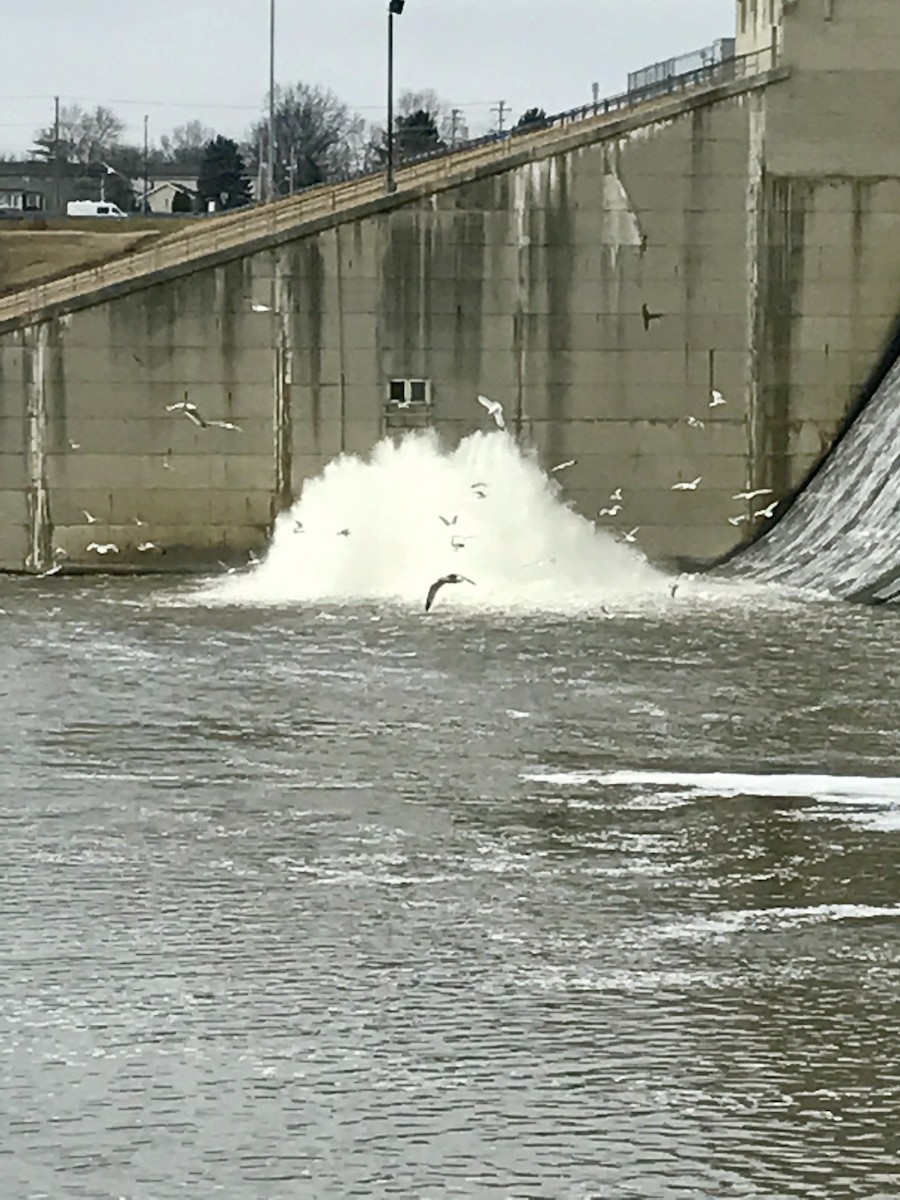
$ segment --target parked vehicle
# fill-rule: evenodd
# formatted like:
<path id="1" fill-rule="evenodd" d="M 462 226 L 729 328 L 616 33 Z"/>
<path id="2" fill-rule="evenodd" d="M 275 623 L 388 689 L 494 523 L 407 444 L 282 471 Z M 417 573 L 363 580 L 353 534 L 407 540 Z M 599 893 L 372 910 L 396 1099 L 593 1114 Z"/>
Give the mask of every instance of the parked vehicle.
<path id="1" fill-rule="evenodd" d="M 127 218 L 128 214 L 123 211 L 114 203 L 103 201 L 81 200 L 67 202 L 67 216 L 74 216 L 118 218 Z"/>

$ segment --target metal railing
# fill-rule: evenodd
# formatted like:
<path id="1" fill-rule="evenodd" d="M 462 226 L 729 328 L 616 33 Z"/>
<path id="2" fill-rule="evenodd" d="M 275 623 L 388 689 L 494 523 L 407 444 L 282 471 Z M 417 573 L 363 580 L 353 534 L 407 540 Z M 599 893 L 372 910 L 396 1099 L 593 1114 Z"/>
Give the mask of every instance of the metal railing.
<path id="1" fill-rule="evenodd" d="M 735 57 L 735 38 L 721 38 L 707 46 L 687 54 L 657 62 L 628 75 L 628 92 L 634 92 L 658 84 L 667 79 L 722 62 Z"/>
<path id="2" fill-rule="evenodd" d="M 0 323 L 21 318 L 44 309 L 72 302 L 81 297 L 192 262 L 263 239 L 348 208 L 385 198 L 384 175 L 381 170 L 336 183 L 319 184 L 284 199 L 212 218 L 199 227 L 193 226 L 166 236 L 150 247 L 0 297 Z M 638 90 L 627 92 L 548 117 L 539 125 L 473 139 L 461 146 L 417 157 L 397 170 L 395 199 L 405 190 L 426 181 L 437 182 L 449 175 L 469 171 L 486 161 L 521 150 L 527 145 L 540 145 L 556 140 L 560 132 L 573 125 L 596 120 L 601 123 L 630 110 L 654 107 L 671 96 L 763 74 L 774 64 L 774 51 L 769 49 L 703 66 Z"/>

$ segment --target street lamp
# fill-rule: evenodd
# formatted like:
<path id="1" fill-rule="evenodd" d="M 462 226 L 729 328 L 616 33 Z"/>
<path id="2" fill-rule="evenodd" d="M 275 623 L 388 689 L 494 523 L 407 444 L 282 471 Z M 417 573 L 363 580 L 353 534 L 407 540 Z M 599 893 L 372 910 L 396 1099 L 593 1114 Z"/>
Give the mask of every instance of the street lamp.
<path id="1" fill-rule="evenodd" d="M 274 95 L 275 81 L 275 0 L 270 0 L 269 29 L 269 97 L 267 162 L 266 199 L 271 202 L 274 198 L 275 192 L 274 164 L 275 160 L 275 99 Z"/>
<path id="2" fill-rule="evenodd" d="M 395 190 L 394 171 L 394 135 L 393 96 L 393 16 L 402 14 L 406 0 L 389 0 L 388 11 L 389 15 L 388 22 L 387 119 L 387 161 L 386 192 L 391 193 Z"/>

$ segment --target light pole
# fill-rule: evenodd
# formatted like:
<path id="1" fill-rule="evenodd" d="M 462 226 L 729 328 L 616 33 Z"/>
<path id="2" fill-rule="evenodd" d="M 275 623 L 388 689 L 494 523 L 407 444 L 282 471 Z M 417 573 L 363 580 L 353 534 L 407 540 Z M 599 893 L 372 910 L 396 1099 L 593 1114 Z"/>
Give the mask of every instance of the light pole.
<path id="1" fill-rule="evenodd" d="M 388 11 L 388 54 L 387 77 L 387 158 L 386 191 L 391 194 L 395 189 L 394 172 L 394 134 L 393 95 L 393 16 L 402 14 L 404 8 L 405 0 L 389 0 Z"/>
<path id="2" fill-rule="evenodd" d="M 269 41 L 269 101 L 268 128 L 266 198 L 269 202 L 274 199 L 275 191 L 274 164 L 275 160 L 275 98 L 274 94 L 275 82 L 275 0 L 270 0 Z"/>

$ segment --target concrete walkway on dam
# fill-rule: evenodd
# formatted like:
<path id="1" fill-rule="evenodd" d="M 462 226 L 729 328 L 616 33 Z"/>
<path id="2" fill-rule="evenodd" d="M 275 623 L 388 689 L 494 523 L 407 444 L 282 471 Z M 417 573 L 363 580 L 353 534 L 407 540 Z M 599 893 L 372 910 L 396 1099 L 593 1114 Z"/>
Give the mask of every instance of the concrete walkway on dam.
<path id="1" fill-rule="evenodd" d="M 116 295 L 129 288 L 169 279 L 182 271 L 208 265 L 326 228 L 330 224 L 357 220 L 493 173 L 509 171 L 519 166 L 599 141 L 632 133 L 644 126 L 665 122 L 701 106 L 764 88 L 788 75 L 787 69 L 772 65 L 772 53 L 768 50 L 737 61 L 736 78 L 722 80 L 722 68 L 692 73 L 683 81 L 670 81 L 671 93 L 648 98 L 617 96 L 615 109 L 603 111 L 603 100 L 596 115 L 588 115 L 590 108 L 576 109 L 569 119 L 531 133 L 520 133 L 402 167 L 396 172 L 396 192 L 385 195 L 383 171 L 340 184 L 318 186 L 279 201 L 208 219 L 157 239 L 148 248 L 127 248 L 123 256 L 51 281 L 29 286 L 0 297 L 0 332 L 41 318 L 42 314 L 63 312 Z"/>

